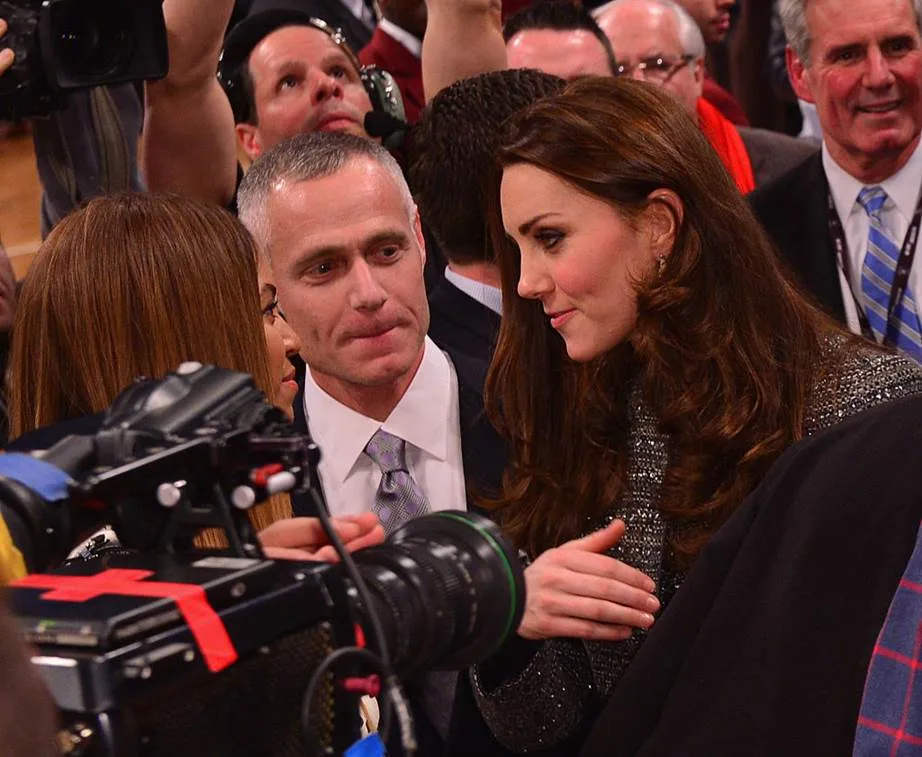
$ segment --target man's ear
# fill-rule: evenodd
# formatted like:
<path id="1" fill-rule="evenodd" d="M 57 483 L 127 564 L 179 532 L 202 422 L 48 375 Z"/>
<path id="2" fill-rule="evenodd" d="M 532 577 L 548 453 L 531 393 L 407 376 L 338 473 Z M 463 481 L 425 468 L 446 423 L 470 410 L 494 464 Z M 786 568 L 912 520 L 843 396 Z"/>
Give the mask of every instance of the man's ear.
<path id="1" fill-rule="evenodd" d="M 414 216 L 413 227 L 420 250 L 422 263 L 425 266 L 427 252 L 424 237 L 422 230 L 419 210 L 414 205 Z"/>
<path id="2" fill-rule="evenodd" d="M 787 45 L 785 53 L 786 64 L 790 82 L 794 91 L 798 98 L 810 103 L 815 103 L 809 80 L 809 73 L 807 68 L 801 60 L 794 52 L 790 45 Z"/>
<path id="3" fill-rule="evenodd" d="M 256 159 L 260 155 L 262 151 L 258 128 L 252 124 L 244 123 L 240 123 L 235 126 L 235 130 L 241 147 L 251 161 Z"/>
<path id="4" fill-rule="evenodd" d="M 667 189 L 656 189 L 648 195 L 648 204 L 643 214 L 643 220 L 650 242 L 651 249 L 655 257 L 664 258 L 672 252 L 684 215 L 684 205 L 676 193 Z"/>

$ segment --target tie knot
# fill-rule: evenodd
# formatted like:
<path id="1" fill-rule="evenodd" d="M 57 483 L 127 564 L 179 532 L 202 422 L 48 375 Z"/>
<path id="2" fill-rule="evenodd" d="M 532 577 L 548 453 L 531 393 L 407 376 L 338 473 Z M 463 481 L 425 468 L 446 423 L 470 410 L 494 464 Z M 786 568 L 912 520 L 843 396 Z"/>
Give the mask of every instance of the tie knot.
<path id="1" fill-rule="evenodd" d="M 868 187 L 864 187 L 860 192 L 858 196 L 858 202 L 864 209 L 869 216 L 877 216 L 882 209 L 888 197 L 885 191 L 879 186 L 872 186 Z"/>
<path id="2" fill-rule="evenodd" d="M 405 451 L 406 442 L 402 439 L 379 428 L 367 444 L 364 451 L 381 469 L 384 474 L 400 471 L 407 471 Z"/>

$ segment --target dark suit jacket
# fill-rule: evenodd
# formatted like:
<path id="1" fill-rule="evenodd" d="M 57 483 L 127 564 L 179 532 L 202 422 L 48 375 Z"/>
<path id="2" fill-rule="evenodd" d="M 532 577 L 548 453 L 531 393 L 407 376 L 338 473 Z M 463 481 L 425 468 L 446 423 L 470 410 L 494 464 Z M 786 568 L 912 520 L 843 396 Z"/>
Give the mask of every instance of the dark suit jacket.
<path id="1" fill-rule="evenodd" d="M 421 61 L 399 42 L 378 26 L 373 34 L 369 43 L 359 53 L 359 59 L 363 65 L 375 65 L 391 74 L 399 87 L 403 100 L 407 121 L 412 124 L 416 122 L 425 103 L 423 91 Z"/>
<path id="2" fill-rule="evenodd" d="M 488 365 L 492 357 L 500 325 L 500 316 L 492 310 L 471 297 L 443 278 L 433 289 L 429 295 L 430 317 L 429 336 L 437 345 L 446 350 L 467 355 Z"/>
<path id="3" fill-rule="evenodd" d="M 764 186 L 779 178 L 819 152 L 820 145 L 817 141 L 795 138 L 772 130 L 744 127 L 737 127 L 750 159 L 755 181 L 757 188 Z"/>
<path id="4" fill-rule="evenodd" d="M 780 757 L 851 754 L 862 691 L 875 641 L 915 543 L 922 509 L 922 399 L 908 398 L 861 413 L 815 437 L 792 447 L 780 458 L 759 487 L 708 543 L 663 615 L 657 621 L 598 720 L 582 757 Z"/>
<path id="5" fill-rule="evenodd" d="M 749 199 L 755 214 L 779 250 L 781 256 L 802 286 L 828 313 L 841 322 L 846 321 L 834 247 L 828 231 L 828 185 L 822 165 L 821 154 L 817 153 L 772 183 L 751 193 Z"/>
<path id="6" fill-rule="evenodd" d="M 459 384 L 459 406 L 462 455 L 469 509 L 489 515 L 478 508 L 474 501 L 478 497 L 499 491 L 507 457 L 505 443 L 485 416 L 482 397 L 484 381 L 488 364 L 469 355 L 443 346 L 454 365 Z M 420 706 L 413 706 L 419 755 L 438 757 L 444 749 L 443 741 Z M 303 404 L 304 364 L 297 360 L 299 391 L 294 404 L 295 416 L 294 425 L 301 430 L 308 429 Z M 296 515 L 310 515 L 314 513 L 313 507 L 304 499 L 292 497 L 292 506 Z M 388 743 L 388 756 L 399 757 L 402 753 L 399 743 Z M 411 703 L 418 701 L 411 686 L 409 696 Z M 462 674 L 458 678 L 463 681 L 466 677 Z"/>

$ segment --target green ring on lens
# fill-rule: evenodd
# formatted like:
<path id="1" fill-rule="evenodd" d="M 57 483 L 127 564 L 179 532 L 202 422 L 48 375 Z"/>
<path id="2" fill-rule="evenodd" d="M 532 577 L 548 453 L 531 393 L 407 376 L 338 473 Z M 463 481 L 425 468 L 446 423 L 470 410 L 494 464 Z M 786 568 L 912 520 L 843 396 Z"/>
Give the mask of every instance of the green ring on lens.
<path id="1" fill-rule="evenodd" d="M 439 511 L 434 514 L 443 517 L 453 519 L 477 530 L 494 548 L 497 553 L 503 557 L 503 563 L 506 571 L 509 584 L 512 589 L 513 601 L 506 619 L 505 628 L 502 641 L 491 649 L 491 653 L 500 647 L 509 635 L 512 626 L 515 608 L 518 598 L 514 576 L 504 550 L 498 543 L 491 533 L 483 528 L 478 524 L 449 511 Z"/>

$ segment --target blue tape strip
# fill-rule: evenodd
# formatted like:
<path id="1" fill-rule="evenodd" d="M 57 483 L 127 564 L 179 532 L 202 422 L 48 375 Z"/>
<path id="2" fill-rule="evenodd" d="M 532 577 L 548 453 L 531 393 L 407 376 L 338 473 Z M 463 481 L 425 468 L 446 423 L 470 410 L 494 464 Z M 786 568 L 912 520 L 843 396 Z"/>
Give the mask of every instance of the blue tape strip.
<path id="1" fill-rule="evenodd" d="M 69 499 L 68 485 L 72 480 L 68 474 L 56 466 L 26 454 L 16 453 L 0 454 L 0 475 L 16 481 L 34 491 L 47 501 L 54 502 Z"/>

